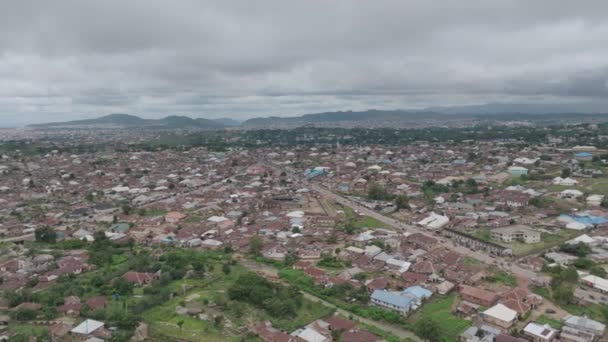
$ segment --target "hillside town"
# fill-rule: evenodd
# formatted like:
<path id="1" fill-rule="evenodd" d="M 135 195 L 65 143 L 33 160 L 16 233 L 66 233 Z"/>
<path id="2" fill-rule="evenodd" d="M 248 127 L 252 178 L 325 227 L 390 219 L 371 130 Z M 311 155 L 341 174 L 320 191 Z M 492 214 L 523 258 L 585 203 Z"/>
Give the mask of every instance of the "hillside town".
<path id="1" fill-rule="evenodd" d="M 0 161 L 1 306 L 0 339 L 75 341 L 174 339 L 198 341 L 215 334 L 218 340 L 243 338 L 267 341 L 501 341 L 605 341 L 608 318 L 608 275 L 608 186 L 606 150 L 588 145 L 567 146 L 559 136 L 533 146 L 516 140 L 499 140 L 448 142 L 416 141 L 406 145 L 320 144 L 288 147 L 230 148 L 219 152 L 205 147 L 146 150 L 111 150 L 75 153 L 55 149 L 44 153 L 5 152 Z M 257 284 L 280 296 L 285 291 L 297 291 L 299 300 L 290 307 L 278 308 L 249 296 L 244 284 Z M 276 311 L 293 318 L 286 323 Z"/>

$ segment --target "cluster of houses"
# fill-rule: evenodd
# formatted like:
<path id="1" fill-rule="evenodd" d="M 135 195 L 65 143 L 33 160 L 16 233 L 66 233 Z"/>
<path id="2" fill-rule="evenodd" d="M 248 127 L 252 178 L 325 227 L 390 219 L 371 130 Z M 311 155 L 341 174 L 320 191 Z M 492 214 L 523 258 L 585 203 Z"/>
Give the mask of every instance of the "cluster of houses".
<path id="1" fill-rule="evenodd" d="M 60 257 L 44 253 L 29 253 L 20 243 L 35 239 L 37 228 L 52 227 L 58 240 L 94 241 L 100 231 L 113 242 L 215 250 L 224 249 L 243 255 L 250 252 L 250 240 L 259 238 L 263 257 L 280 261 L 294 252 L 299 260 L 294 267 L 313 279 L 315 285 L 326 287 L 347 283 L 368 288 L 370 304 L 407 315 L 434 296 L 457 292 L 460 300 L 453 313 L 475 321 L 472 342 L 484 335 L 482 327 L 497 329 L 496 340 L 542 303 L 542 299 L 523 287 L 500 289 L 484 288 L 485 278 L 495 271 L 485 264 L 469 262 L 465 255 L 443 247 L 448 242 L 491 255 L 495 258 L 510 258 L 513 246 L 540 245 L 549 236 L 559 236 L 564 231 L 580 235 L 566 243 L 585 243 L 591 248 L 588 258 L 600 264 L 608 259 L 608 211 L 602 207 L 604 196 L 583 186 L 603 176 L 591 160 L 599 152 L 590 147 L 559 149 L 554 145 L 514 148 L 502 141 L 444 145 L 420 141 L 404 147 L 354 146 L 280 148 L 276 147 L 218 152 L 197 148 L 186 151 L 120 152 L 69 154 L 55 151 L 39 156 L 7 157 L 0 160 L 0 234 L 3 241 L 14 243 L 0 258 L 0 289 L 13 290 L 22 288 L 34 277 L 33 289 L 42 289 L 64 275 L 90 271 L 87 252 L 78 249 Z M 314 189 L 316 185 L 351 198 L 365 207 L 375 209 L 426 233 L 406 232 L 372 224 L 349 233 L 343 227 L 360 218 Z M 321 340 L 336 326 L 350 338 L 367 334 L 334 317 L 332 322 L 318 321 L 285 340 Z M 574 296 L 583 303 L 607 303 L 605 296 L 608 280 L 585 273 Z M 539 272 L 545 264 L 572 265 L 578 257 L 556 250 L 547 250 L 543 256 L 531 255 L 521 266 Z M 393 196 L 407 197 L 407 208 L 400 208 L 391 200 L 368 199 L 368 191 L 378 186 Z M 142 286 L 158 278 L 158 274 L 130 272 L 122 276 L 125 281 Z M 67 298 L 58 312 L 74 316 L 89 299 Z M 337 273 L 319 266 L 317 262 L 328 255 L 347 265 Z M 284 336 L 266 323 L 254 327 L 260 336 Z M 532 322 L 523 330 L 527 334 L 552 335 L 542 325 Z M 104 323 L 89 321 L 75 331 L 104 331 Z M 558 336 L 579 336 L 573 323 L 566 323 Z M 553 175 L 567 167 L 569 175 Z"/>

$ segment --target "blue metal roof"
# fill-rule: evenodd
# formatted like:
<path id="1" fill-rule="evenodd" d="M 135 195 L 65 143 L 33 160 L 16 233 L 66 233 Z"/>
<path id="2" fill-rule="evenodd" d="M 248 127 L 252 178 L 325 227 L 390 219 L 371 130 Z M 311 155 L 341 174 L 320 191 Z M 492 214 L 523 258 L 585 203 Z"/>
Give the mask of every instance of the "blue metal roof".
<path id="1" fill-rule="evenodd" d="M 588 226 L 593 225 L 597 225 L 602 224 L 608 222 L 608 219 L 605 218 L 600 216 L 586 215 L 569 215 L 563 214 L 559 216 L 569 218 L 580 223 L 584 224 Z"/>
<path id="2" fill-rule="evenodd" d="M 397 292 L 391 292 L 380 290 L 374 290 L 371 296 L 372 299 L 375 299 L 383 302 L 388 303 L 399 308 L 405 309 L 409 309 L 412 303 L 412 299 L 405 296 L 401 295 Z"/>
<path id="3" fill-rule="evenodd" d="M 432 292 L 428 290 L 423 287 L 417 285 L 417 286 L 408 287 L 402 291 L 403 293 L 410 294 L 420 299 L 420 300 L 428 298 L 430 298 L 432 294 Z"/>

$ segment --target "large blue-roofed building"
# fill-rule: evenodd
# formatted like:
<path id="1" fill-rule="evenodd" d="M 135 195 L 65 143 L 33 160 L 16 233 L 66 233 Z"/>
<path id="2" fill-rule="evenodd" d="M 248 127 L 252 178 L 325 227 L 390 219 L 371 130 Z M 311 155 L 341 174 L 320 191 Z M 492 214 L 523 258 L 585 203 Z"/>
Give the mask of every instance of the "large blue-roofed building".
<path id="1" fill-rule="evenodd" d="M 406 314 L 409 312 L 412 305 L 412 299 L 406 296 L 402 296 L 400 292 L 395 292 L 380 290 L 375 290 L 372 294 L 370 298 L 371 303 L 378 306 L 391 310 L 400 312 L 402 314 Z"/>
<path id="2" fill-rule="evenodd" d="M 371 303 L 380 307 L 398 312 L 404 315 L 411 311 L 416 310 L 421 305 L 423 301 L 431 297 L 432 292 L 420 286 L 412 286 L 400 292 L 394 291 L 375 290 L 372 294 L 370 298 Z"/>

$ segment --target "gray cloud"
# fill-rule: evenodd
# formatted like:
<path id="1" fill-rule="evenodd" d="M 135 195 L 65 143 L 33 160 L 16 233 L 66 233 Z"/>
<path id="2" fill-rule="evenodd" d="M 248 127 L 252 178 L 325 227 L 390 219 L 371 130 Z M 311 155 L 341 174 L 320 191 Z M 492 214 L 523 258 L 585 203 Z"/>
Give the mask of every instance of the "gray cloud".
<path id="1" fill-rule="evenodd" d="M 361 2 L 343 1 L 205 1 L 117 0 L 95 1 L 65 0 L 48 1 L 23 0 L 0 4 L 0 125 L 92 117 L 113 112 L 126 112 L 148 117 L 177 114 L 205 117 L 227 116 L 239 119 L 267 115 L 293 115 L 317 111 L 378 108 L 402 108 L 490 102 L 586 102 L 606 99 L 608 75 L 608 4 L 605 0 L 580 2 L 547 0 L 400 1 L 394 0 Z"/>

